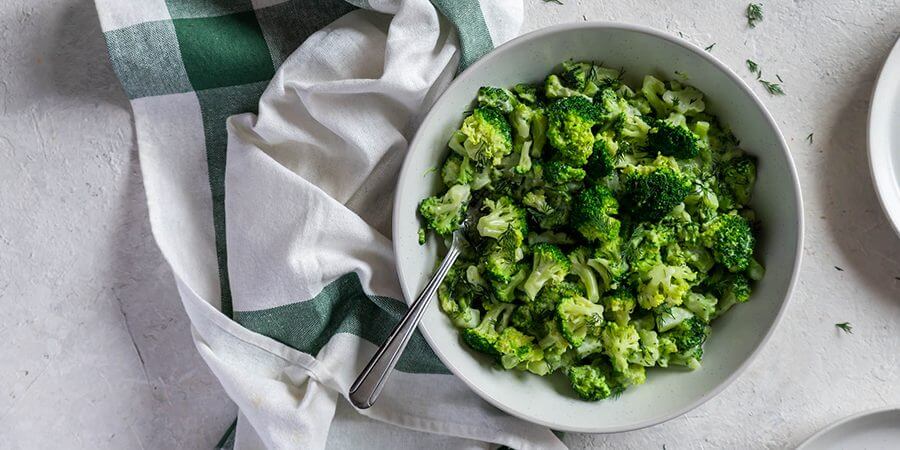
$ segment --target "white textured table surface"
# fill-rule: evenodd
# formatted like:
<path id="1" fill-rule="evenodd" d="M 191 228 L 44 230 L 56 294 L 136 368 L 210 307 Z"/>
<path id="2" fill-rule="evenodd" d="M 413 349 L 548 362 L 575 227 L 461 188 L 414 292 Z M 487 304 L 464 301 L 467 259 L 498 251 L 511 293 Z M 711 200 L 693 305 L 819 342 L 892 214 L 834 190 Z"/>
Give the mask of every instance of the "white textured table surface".
<path id="1" fill-rule="evenodd" d="M 235 410 L 193 349 L 187 323 L 168 270 L 152 240 L 134 146 L 129 106 L 109 66 L 91 0 L 6 0 L 0 3 L 0 303 L 4 312 L 0 321 L 0 448 L 210 448 L 234 418 Z M 900 239 L 893 234 L 878 205 L 867 169 L 865 130 L 868 100 L 878 68 L 900 32 L 900 0 L 764 1 L 766 18 L 755 30 L 748 29 L 742 13 L 747 1 L 689 1 L 563 0 L 564 5 L 527 0 L 524 31 L 566 21 L 609 20 L 645 24 L 682 35 L 701 46 L 717 43 L 712 51 L 760 92 L 785 134 L 800 173 L 807 224 L 802 276 L 783 322 L 751 368 L 719 396 L 682 417 L 653 428 L 614 435 L 565 435 L 571 447 L 650 448 L 790 447 L 840 416 L 900 402 Z M 768 97 L 743 66 L 747 57 L 759 62 L 767 76 L 781 75 L 787 96 Z M 397 434 L 401 447 L 456 446 L 451 440 L 432 440 L 416 433 Z M 842 334 L 833 324 L 846 321 L 853 323 L 853 335 Z M 347 437 L 332 442 L 351 445 Z M 814 132 L 812 145 L 804 139 Z"/>

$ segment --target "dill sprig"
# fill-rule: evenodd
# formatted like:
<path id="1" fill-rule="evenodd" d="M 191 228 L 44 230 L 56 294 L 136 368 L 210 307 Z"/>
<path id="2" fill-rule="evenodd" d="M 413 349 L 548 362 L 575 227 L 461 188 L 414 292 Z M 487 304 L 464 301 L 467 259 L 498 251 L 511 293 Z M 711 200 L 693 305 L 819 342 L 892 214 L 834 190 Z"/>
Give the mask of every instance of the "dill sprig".
<path id="1" fill-rule="evenodd" d="M 761 69 L 757 63 L 752 60 L 748 59 L 746 61 L 747 66 L 751 73 L 755 74 L 757 79 L 760 79 L 761 75 Z"/>
<path id="2" fill-rule="evenodd" d="M 785 92 L 780 84 L 760 79 L 760 83 L 765 87 L 770 94 L 775 95 L 785 95 Z"/>
<path id="3" fill-rule="evenodd" d="M 711 52 L 714 47 L 715 47 L 716 43 L 715 42 L 713 43 L 707 47 L 704 48 L 705 51 L 710 52 Z"/>
<path id="4" fill-rule="evenodd" d="M 806 139 L 811 145 L 813 142 L 813 133 L 809 133 L 806 138 Z"/>
<path id="5" fill-rule="evenodd" d="M 748 24 L 751 28 L 755 28 L 758 22 L 763 20 L 763 12 L 761 3 L 750 3 L 747 8 L 746 13 Z"/>
<path id="6" fill-rule="evenodd" d="M 546 3 L 555 3 L 561 5 L 565 4 L 560 0 L 543 0 L 545 4 Z"/>
<path id="7" fill-rule="evenodd" d="M 848 322 L 844 322 L 842 323 L 836 323 L 835 326 L 848 334 L 852 334 L 852 325 Z"/>

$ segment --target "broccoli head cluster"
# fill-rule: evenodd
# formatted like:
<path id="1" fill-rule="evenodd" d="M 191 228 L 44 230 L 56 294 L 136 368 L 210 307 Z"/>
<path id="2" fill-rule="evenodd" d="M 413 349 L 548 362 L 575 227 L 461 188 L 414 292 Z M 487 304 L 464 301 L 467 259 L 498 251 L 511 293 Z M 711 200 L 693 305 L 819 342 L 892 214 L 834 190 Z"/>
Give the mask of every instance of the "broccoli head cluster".
<path id="1" fill-rule="evenodd" d="M 486 86 L 478 90 L 476 104 L 449 141 L 450 152 L 439 171 L 445 190 L 418 205 L 423 227 L 419 239 L 429 231 L 447 240 L 456 231 L 466 239 L 461 255 L 438 290 L 439 307 L 458 329 L 463 343 L 491 358 L 501 369 L 526 371 L 542 376 L 560 373 L 567 377 L 575 395 L 589 402 L 614 397 L 646 381 L 648 367 L 699 369 L 713 320 L 750 299 L 753 283 L 763 277 L 764 269 L 754 257 L 758 228 L 751 206 L 757 161 L 738 148 L 737 139 L 708 112 L 701 92 L 690 86 L 649 76 L 634 90 L 621 79 L 621 72 L 588 62 L 568 61 L 541 83 L 522 83 L 510 88 Z"/>

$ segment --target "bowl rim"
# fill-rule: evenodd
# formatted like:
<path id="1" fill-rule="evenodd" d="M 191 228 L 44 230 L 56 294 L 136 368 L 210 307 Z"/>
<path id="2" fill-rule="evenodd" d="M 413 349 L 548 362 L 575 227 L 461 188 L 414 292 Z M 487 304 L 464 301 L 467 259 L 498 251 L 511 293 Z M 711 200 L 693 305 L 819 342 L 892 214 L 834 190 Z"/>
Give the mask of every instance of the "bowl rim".
<path id="1" fill-rule="evenodd" d="M 698 55 L 732 79 L 753 101 L 775 133 L 787 160 L 793 191 L 794 199 L 797 204 L 796 224 L 798 231 L 798 236 L 791 276 L 781 305 L 771 325 L 760 342 L 745 360 L 727 377 L 693 402 L 671 413 L 657 416 L 624 426 L 568 427 L 564 425 L 549 423 L 520 411 L 509 408 L 460 372 L 445 356 L 433 339 L 422 322 L 418 328 L 434 352 L 446 367 L 480 397 L 492 405 L 515 417 L 560 431 L 587 433 L 613 433 L 637 430 L 660 424 L 685 414 L 703 404 L 720 393 L 740 376 L 758 356 L 762 348 L 768 343 L 781 320 L 795 289 L 801 264 L 804 235 L 804 217 L 800 183 L 794 162 L 783 134 L 769 111 L 747 84 L 726 65 L 698 46 L 685 40 L 648 26 L 609 21 L 588 21 L 559 24 L 542 28 L 523 34 L 502 44 L 485 55 L 458 75 L 432 104 L 420 123 L 409 145 L 400 171 L 394 196 L 392 216 L 392 245 L 395 255 L 395 264 L 405 301 L 409 303 L 411 297 L 406 288 L 406 279 L 399 265 L 397 232 L 400 220 L 399 189 L 400 182 L 410 176 L 410 151 L 422 138 L 421 125 L 432 118 L 435 106 L 446 93 L 484 67 L 492 63 L 494 58 L 509 48 L 559 33 L 585 30 L 610 29 L 641 33 L 678 45 Z"/>
<path id="2" fill-rule="evenodd" d="M 883 149 L 876 146 L 875 141 L 884 133 L 881 129 L 876 127 L 874 119 L 876 115 L 885 114 L 890 114 L 890 110 L 892 98 L 883 95 L 882 91 L 888 90 L 887 82 L 894 72 L 891 68 L 900 64 L 900 39 L 898 39 L 892 47 L 879 70 L 870 98 L 869 108 L 867 120 L 867 150 L 870 175 L 877 198 L 884 214 L 896 234 L 900 236 L 900 208 L 894 204 L 898 199 L 898 195 L 894 189 L 896 179 L 888 174 L 893 163 L 890 158 L 891 151 L 890 147 Z M 890 145 L 890 137 L 886 143 Z M 887 167 L 883 166 L 886 162 Z"/>

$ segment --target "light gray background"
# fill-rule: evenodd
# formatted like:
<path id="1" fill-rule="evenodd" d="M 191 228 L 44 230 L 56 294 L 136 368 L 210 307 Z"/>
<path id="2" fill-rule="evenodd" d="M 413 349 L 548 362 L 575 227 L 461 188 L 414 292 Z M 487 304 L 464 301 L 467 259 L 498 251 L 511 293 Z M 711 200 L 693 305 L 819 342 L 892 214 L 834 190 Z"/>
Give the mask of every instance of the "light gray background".
<path id="1" fill-rule="evenodd" d="M 109 65 L 91 0 L 7 0 L 0 2 L 0 302 L 0 448 L 211 448 L 237 413 L 194 350 L 187 321 L 168 270 L 151 238 L 128 103 Z M 607 20 L 645 24 L 675 33 L 703 46 L 716 42 L 712 53 L 736 70 L 760 93 L 784 132 L 799 170 L 806 210 L 806 241 L 801 278 L 784 320 L 751 368 L 719 396 L 682 417 L 649 429 L 613 435 L 566 435 L 571 447 L 650 448 L 791 447 L 831 421 L 858 411 L 900 403 L 900 242 L 884 219 L 871 186 L 864 144 L 868 101 L 878 69 L 900 32 L 900 0 L 764 1 L 766 18 L 755 30 L 748 29 L 742 13 L 747 1 L 689 1 L 563 0 L 565 5 L 526 0 L 525 31 L 566 21 Z M 747 57 L 759 62 L 766 78 L 782 75 L 787 96 L 767 96 L 743 65 Z M 457 447 L 459 442 L 398 433 L 398 447 Z M 848 321 L 854 325 L 853 335 L 842 334 L 833 324 Z M 358 417 L 352 429 L 358 432 L 375 426 Z M 332 444 L 351 445 L 344 435 Z M 814 132 L 812 145 L 804 138 Z"/>

